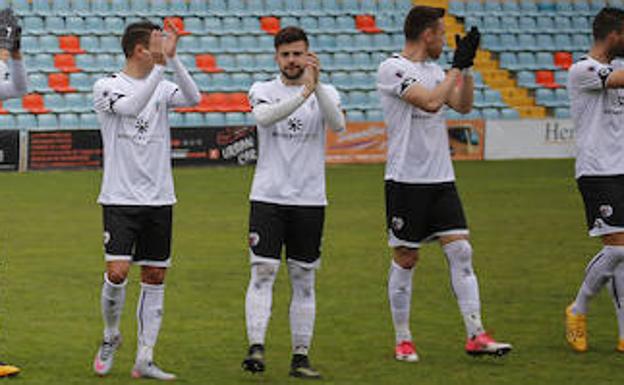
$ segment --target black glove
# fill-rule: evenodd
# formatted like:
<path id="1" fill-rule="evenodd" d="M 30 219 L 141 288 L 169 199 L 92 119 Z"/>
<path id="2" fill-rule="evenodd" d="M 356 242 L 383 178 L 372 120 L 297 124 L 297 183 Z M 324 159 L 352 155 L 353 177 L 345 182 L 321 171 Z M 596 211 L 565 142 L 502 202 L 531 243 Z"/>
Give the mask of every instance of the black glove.
<path id="1" fill-rule="evenodd" d="M 459 35 L 455 35 L 456 45 L 456 49 L 454 53 L 452 64 L 452 68 L 456 68 L 462 70 L 470 67 L 473 65 L 474 57 L 474 53 L 471 45 L 469 41 L 467 36 L 461 39 Z"/>
<path id="2" fill-rule="evenodd" d="M 473 60 L 476 55 L 480 42 L 481 35 L 477 27 L 473 26 L 465 38 L 466 38 L 471 49 L 473 53 L 473 55 L 472 53 Z"/>
<path id="3" fill-rule="evenodd" d="M 16 52 L 20 51 L 21 47 L 21 38 L 22 30 L 21 26 L 17 25 L 15 27 L 15 34 L 13 44 L 13 48 L 12 46 L 11 52 Z"/>
<path id="4" fill-rule="evenodd" d="M 14 14 L 11 8 L 7 8 L 0 11 L 0 49 L 4 49 L 12 51 L 20 50 L 21 28 L 18 23 L 18 19 Z"/>

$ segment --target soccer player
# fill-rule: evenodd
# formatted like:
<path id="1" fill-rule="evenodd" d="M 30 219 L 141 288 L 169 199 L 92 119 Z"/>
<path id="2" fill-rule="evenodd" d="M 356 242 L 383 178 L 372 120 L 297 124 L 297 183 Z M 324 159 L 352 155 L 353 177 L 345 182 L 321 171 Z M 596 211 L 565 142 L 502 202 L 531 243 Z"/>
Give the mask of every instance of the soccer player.
<path id="1" fill-rule="evenodd" d="M 2 75 L 0 78 L 0 100 L 4 100 L 23 96 L 27 91 L 27 87 L 26 72 L 20 49 L 21 37 L 21 30 L 15 21 L 9 20 L 9 24 L 0 26 L 0 45 L 3 46 L 1 55 L 9 59 L 9 66 L 2 62 L 3 68 Z M 0 362 L 0 378 L 16 376 L 20 373 L 20 369 L 12 365 L 6 363 Z M 2 14 L 7 15 L 9 19 L 14 18 L 12 11 L 9 9 L 2 11 Z M 3 22 L 7 20 L 2 19 Z"/>
<path id="2" fill-rule="evenodd" d="M 460 113 L 469 113 L 473 103 L 473 79 L 470 71 L 481 37 L 476 27 L 463 38 L 456 37 L 457 44 L 451 68 L 445 73 L 435 61 L 442 53 L 446 35 L 443 19 L 444 9 L 416 5 L 409 11 L 404 24 L 405 43 L 403 51 L 382 62 L 378 71 L 378 87 L 388 132 L 388 154 L 385 176 L 386 210 L 389 245 L 393 250 L 393 260 L 389 271 L 388 294 L 396 336 L 395 359 L 402 361 L 414 362 L 418 360 L 409 325 L 413 272 L 422 244 L 429 241 L 438 240 L 447 258 L 453 292 L 457 299 L 467 332 L 466 353 L 473 355 L 490 354 L 503 355 L 511 350 L 511 345 L 497 342 L 485 332 L 481 319 L 478 283 L 472 264 L 472 248 L 468 238 L 468 230 L 459 196 L 454 183 L 455 178 L 449 150 L 449 142 L 444 113 L 447 105 Z"/>
<path id="3" fill-rule="evenodd" d="M 614 58 L 624 56 L 624 10 L 615 8 L 603 8 L 593 20 L 593 44 L 588 54 L 575 63 L 569 70 L 568 91 L 571 102 L 571 113 L 577 134 L 577 147 L 575 175 L 584 203 L 589 236 L 601 238 L 603 247 L 589 263 L 585 271 L 585 276 L 575 299 L 566 309 L 566 339 L 573 350 L 583 352 L 588 349 L 586 319 L 590 300 L 610 281 L 619 327 L 618 351 L 624 352 L 624 146 L 621 135 L 624 128 L 624 65 Z"/>
<path id="4" fill-rule="evenodd" d="M 162 321 L 166 271 L 170 264 L 170 251 L 172 219 L 172 206 L 176 201 L 171 170 L 170 131 L 167 113 L 169 108 L 196 105 L 200 99 L 199 90 L 176 54 L 178 32 L 172 24 L 164 35 L 160 27 L 147 21 L 128 24 L 120 41 L 127 61 L 123 70 L 97 81 L 94 87 L 94 105 L 100 123 L 104 150 L 104 173 L 98 202 L 103 208 L 105 260 L 107 265 L 101 296 L 102 313 L 105 327 L 103 340 L 95 357 L 93 366 L 96 373 L 103 376 L 109 373 L 113 364 L 113 357 L 121 342 L 119 323 L 124 303 L 128 272 L 132 263 L 141 266 L 141 288 L 137 310 L 138 332 L 138 347 L 132 376 L 169 380 L 175 379 L 175 375 L 162 370 L 153 363 L 153 351 Z M 174 70 L 176 83 L 165 80 L 164 75 L 167 63 Z"/>
<path id="5" fill-rule="evenodd" d="M 324 207 L 327 203 L 325 191 L 325 127 L 338 131 L 344 130 L 345 120 L 340 107 L 339 94 L 333 86 L 319 82 L 320 62 L 314 53 L 310 52 L 307 36 L 301 28 L 287 27 L 278 32 L 274 41 L 276 51 L 275 58 L 281 74 L 272 80 L 254 83 L 248 93 L 253 109 L 253 114 L 257 122 L 259 155 L 250 196 L 249 242 L 250 248 L 251 277 L 246 296 L 246 322 L 249 350 L 242 364 L 243 369 L 253 373 L 265 371 L 264 354 L 265 336 L 271 311 L 273 285 L 280 265 L 282 249 L 284 245 L 292 291 L 290 310 L 290 321 L 292 344 L 291 376 L 303 378 L 320 378 L 320 373 L 310 366 L 308 355 L 311 343 L 315 318 L 315 271 L 319 265 L 324 215 Z"/>

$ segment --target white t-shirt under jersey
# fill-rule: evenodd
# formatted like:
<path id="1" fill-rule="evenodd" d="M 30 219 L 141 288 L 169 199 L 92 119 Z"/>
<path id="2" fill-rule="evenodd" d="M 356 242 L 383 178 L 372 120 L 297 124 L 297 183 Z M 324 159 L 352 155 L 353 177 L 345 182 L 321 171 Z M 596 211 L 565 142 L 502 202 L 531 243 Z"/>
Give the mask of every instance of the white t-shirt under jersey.
<path id="1" fill-rule="evenodd" d="M 385 179 L 405 183 L 438 183 L 454 181 L 455 177 L 450 156 L 448 134 L 444 112 L 446 106 L 433 114 L 420 109 L 403 100 L 402 95 L 413 83 L 430 90 L 435 88 L 445 77 L 445 73 L 439 65 L 431 61 L 421 62 L 413 62 L 399 55 L 395 54 L 380 64 L 377 76 L 377 87 L 380 94 L 385 123 L 388 131 L 388 146 Z"/>
<path id="2" fill-rule="evenodd" d="M 569 69 L 568 86 L 568 91 L 571 102 L 571 113 L 576 129 L 576 145 L 577 149 L 575 173 L 577 178 L 586 175 L 619 175 L 624 174 L 624 89 L 609 89 L 605 88 L 608 76 L 615 70 L 624 68 L 622 62 L 614 61 L 608 65 L 599 62 L 588 56 L 584 56 Z"/>
<path id="3" fill-rule="evenodd" d="M 249 200 L 286 205 L 315 206 L 323 206 L 327 204 L 325 188 L 325 140 L 326 136 L 325 123 L 316 97 L 313 93 L 302 105 L 286 118 L 269 127 L 257 126 L 259 154 Z M 303 86 L 286 86 L 278 75 L 274 80 L 254 83 L 249 92 L 249 99 L 253 107 L 263 103 L 273 104 L 301 93 Z M 318 84 L 327 90 L 329 95 L 339 104 L 339 94 L 333 86 L 325 84 Z"/>
<path id="4" fill-rule="evenodd" d="M 168 118 L 168 108 L 176 106 L 176 97 L 180 97 L 178 87 L 175 83 L 165 80 L 160 81 L 152 96 L 138 116 L 124 116 L 115 112 L 115 104 L 119 99 L 133 95 L 138 87 L 143 86 L 147 80 L 132 78 L 121 71 L 96 82 L 94 86 L 94 104 L 100 123 L 104 154 L 104 173 L 98 203 L 105 205 L 143 205 L 148 206 L 171 205 L 176 202 L 171 167 L 171 151 L 170 128 Z M 164 71 L 164 67 L 156 66 L 155 70 Z"/>

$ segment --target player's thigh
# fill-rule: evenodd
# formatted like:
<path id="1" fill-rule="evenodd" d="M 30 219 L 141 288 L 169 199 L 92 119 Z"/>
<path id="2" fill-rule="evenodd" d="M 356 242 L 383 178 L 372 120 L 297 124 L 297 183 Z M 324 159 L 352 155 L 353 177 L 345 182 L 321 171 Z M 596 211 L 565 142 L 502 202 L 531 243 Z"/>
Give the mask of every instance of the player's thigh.
<path id="1" fill-rule="evenodd" d="M 385 185 L 386 213 L 386 222 L 389 238 L 389 246 L 395 248 L 399 247 L 411 249 L 416 249 L 420 247 L 422 242 L 428 237 L 427 228 L 427 214 L 431 199 L 432 191 L 430 187 L 426 185 L 419 185 L 400 183 L 386 180 Z"/>
<path id="2" fill-rule="evenodd" d="M 583 199 L 587 226 L 591 236 L 603 236 L 614 235 L 610 238 L 621 238 L 616 233 L 624 233 L 624 176 L 592 176 L 578 178 L 578 187 Z"/>
<path id="3" fill-rule="evenodd" d="M 142 225 L 138 237 L 135 252 L 135 262 L 141 265 L 159 267 L 168 267 L 171 251 L 172 229 L 172 223 L 173 209 L 171 205 L 163 206 L 143 207 L 141 214 Z"/>
<path id="4" fill-rule="evenodd" d="M 281 250 L 284 242 L 285 220 L 282 206 L 271 203 L 252 201 L 250 203 L 249 226 L 249 246 L 252 254 L 257 257 L 281 259 Z"/>
<path id="5" fill-rule="evenodd" d="M 468 227 L 460 196 L 454 183 L 443 183 L 436 187 L 435 199 L 432 202 L 428 217 L 429 232 L 435 235 L 436 238 L 447 240 L 460 239 L 467 237 L 468 231 Z"/>
<path id="6" fill-rule="evenodd" d="M 300 206 L 289 208 L 286 231 L 286 237 L 285 241 L 287 258 L 308 264 L 314 263 L 321 257 L 321 250 L 322 238 L 325 215 L 325 207 L 319 206 L 305 207 Z"/>
<path id="7" fill-rule="evenodd" d="M 122 261 L 131 261 L 135 244 L 138 238 L 138 233 L 141 226 L 139 219 L 139 208 L 132 206 L 121 206 L 107 205 L 102 207 L 103 211 L 104 245 L 107 262 Z"/>

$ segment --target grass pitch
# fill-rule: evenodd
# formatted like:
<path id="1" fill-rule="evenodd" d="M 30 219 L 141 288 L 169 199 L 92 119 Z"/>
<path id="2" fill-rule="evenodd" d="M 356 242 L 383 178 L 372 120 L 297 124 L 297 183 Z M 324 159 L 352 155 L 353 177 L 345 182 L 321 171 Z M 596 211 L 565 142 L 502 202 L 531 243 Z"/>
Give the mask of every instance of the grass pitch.
<path id="1" fill-rule="evenodd" d="M 573 161 L 551 161 L 465 162 L 456 164 L 459 190 L 464 202 L 475 253 L 474 262 L 479 278 L 486 326 L 497 338 L 514 343 L 515 350 L 506 359 L 468 357 L 463 351 L 464 335 L 463 324 L 449 286 L 446 264 L 437 244 L 424 247 L 414 282 L 412 329 L 422 362 L 412 365 L 393 361 L 393 334 L 385 287 L 390 253 L 385 243 L 382 165 L 328 167 L 329 206 L 326 217 L 323 265 L 317 276 L 318 308 L 312 363 L 324 374 L 326 384 L 597 384 L 620 383 L 624 355 L 613 352 L 617 338 L 614 311 L 605 292 L 594 301 L 590 313 L 590 352 L 576 355 L 564 345 L 563 310 L 579 286 L 585 264 L 601 245 L 587 237 L 580 198 L 572 176 Z M 0 174 L 0 257 L 0 359 L 22 366 L 23 374 L 9 381 L 22 384 L 130 384 L 136 337 L 135 308 L 138 289 L 137 270 L 131 276 L 122 327 L 124 342 L 110 378 L 101 379 L 92 374 L 91 364 L 101 333 L 99 294 L 103 270 L 101 212 L 95 201 L 99 188 L 100 172 L 83 171 L 16 174 Z M 178 374 L 180 384 L 282 384 L 302 382 L 288 377 L 290 340 L 287 317 L 289 290 L 284 267 L 276 283 L 273 313 L 267 339 L 267 373 L 254 376 L 242 372 L 239 365 L 247 349 L 244 328 L 244 295 L 248 279 L 247 240 L 248 194 L 253 168 L 182 168 L 174 170 L 179 203 L 174 211 L 174 264 L 167 279 L 165 318 L 155 356 L 161 366 Z"/>

